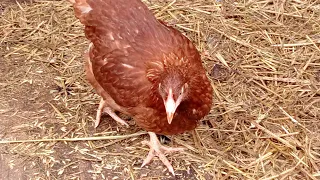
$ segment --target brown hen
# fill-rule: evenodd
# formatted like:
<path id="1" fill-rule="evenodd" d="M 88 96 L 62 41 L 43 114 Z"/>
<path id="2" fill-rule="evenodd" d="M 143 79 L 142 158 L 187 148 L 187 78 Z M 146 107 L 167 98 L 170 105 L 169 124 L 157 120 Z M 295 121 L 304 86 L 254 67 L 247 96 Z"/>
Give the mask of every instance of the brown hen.
<path id="1" fill-rule="evenodd" d="M 144 143 L 150 145 L 150 151 L 142 166 L 148 163 L 156 154 L 173 175 L 173 168 L 163 153 L 182 150 L 182 148 L 171 148 L 162 146 L 157 138 L 156 134 L 170 135 L 192 130 L 196 127 L 199 120 L 209 113 L 212 102 L 212 88 L 202 64 L 199 53 L 191 41 L 175 29 L 157 20 L 147 7 L 139 0 L 69 0 L 73 5 L 76 17 L 85 25 L 85 35 L 91 42 L 86 58 L 86 75 L 88 80 L 102 98 L 97 113 L 95 126 L 99 125 L 101 113 L 106 112 L 115 120 L 124 125 L 129 125 L 113 112 L 119 111 L 132 117 L 140 127 L 149 132 L 150 142 Z"/>

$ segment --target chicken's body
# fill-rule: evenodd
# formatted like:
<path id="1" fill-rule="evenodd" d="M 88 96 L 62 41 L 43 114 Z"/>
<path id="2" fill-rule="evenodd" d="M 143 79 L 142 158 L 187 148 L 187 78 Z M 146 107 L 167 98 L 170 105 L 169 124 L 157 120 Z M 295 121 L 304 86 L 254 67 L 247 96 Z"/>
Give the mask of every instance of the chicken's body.
<path id="1" fill-rule="evenodd" d="M 91 85 L 95 88 L 97 92 L 103 99 L 97 115 L 97 123 L 100 119 L 101 112 L 105 111 L 120 123 L 125 124 L 126 123 L 114 114 L 111 110 L 116 110 L 133 117 L 137 124 L 144 129 L 153 133 L 168 135 L 181 133 L 195 128 L 199 120 L 205 116 L 210 111 L 212 100 L 212 88 L 202 65 L 199 53 L 193 44 L 177 30 L 158 21 L 143 3 L 139 0 L 75 0 L 74 7 L 76 15 L 85 26 L 85 32 L 86 36 L 91 42 L 88 53 L 86 57 L 86 75 Z M 184 83 L 188 89 L 188 93 L 178 105 L 173 116 L 172 122 L 168 122 L 163 96 L 159 92 L 166 83 L 171 84 L 179 84 Z"/>

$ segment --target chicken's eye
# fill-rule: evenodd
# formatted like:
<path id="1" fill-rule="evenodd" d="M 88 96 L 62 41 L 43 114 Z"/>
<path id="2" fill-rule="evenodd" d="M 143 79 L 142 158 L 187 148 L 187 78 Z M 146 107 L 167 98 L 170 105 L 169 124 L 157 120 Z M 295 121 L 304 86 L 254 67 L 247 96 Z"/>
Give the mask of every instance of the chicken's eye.
<path id="1" fill-rule="evenodd" d="M 179 95 L 182 95 L 184 92 L 184 87 L 182 87 L 180 92 Z"/>
<path id="2" fill-rule="evenodd" d="M 165 92 L 162 86 L 161 87 L 161 83 L 159 83 L 158 90 L 161 96 L 162 94 L 162 97 L 165 93 Z"/>
<path id="3" fill-rule="evenodd" d="M 185 93 L 186 89 L 188 88 L 188 84 L 186 82 L 182 87 L 180 92 L 179 95 L 183 95 L 181 94 Z"/>

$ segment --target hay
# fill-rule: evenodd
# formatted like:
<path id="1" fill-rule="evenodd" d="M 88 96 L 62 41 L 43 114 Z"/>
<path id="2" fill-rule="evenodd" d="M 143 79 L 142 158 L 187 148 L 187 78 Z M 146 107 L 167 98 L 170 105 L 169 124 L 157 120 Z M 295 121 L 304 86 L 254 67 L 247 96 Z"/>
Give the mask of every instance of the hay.
<path id="1" fill-rule="evenodd" d="M 146 2 L 158 18 L 166 21 L 176 27 L 193 40 L 203 55 L 204 63 L 211 77 L 214 90 L 214 104 L 211 112 L 194 132 L 170 137 L 172 146 L 184 146 L 188 151 L 168 156 L 176 170 L 177 178 L 187 179 L 320 179 L 320 118 L 320 5 L 318 1 L 273 1 L 269 0 L 257 1 L 227 1 L 201 0 L 193 1 L 181 0 L 166 2 L 153 0 Z M 107 122 L 98 131 L 92 128 L 92 123 L 98 98 L 84 79 L 82 53 L 88 44 L 84 37 L 82 25 L 75 18 L 71 7 L 67 2 L 36 1 L 30 4 L 20 3 L 7 7 L 0 18 L 0 50 L 2 63 L 8 66 L 18 60 L 24 73 L 20 75 L 11 74 L 1 79 L 2 93 L 22 88 L 23 83 L 32 84 L 37 73 L 53 85 L 39 89 L 52 93 L 42 103 L 48 103 L 46 114 L 53 116 L 42 116 L 7 129 L 7 133 L 23 131 L 27 134 L 23 140 L 38 139 L 32 143 L 6 144 L 6 152 L 12 155 L 12 161 L 8 164 L 14 169 L 17 159 L 26 159 L 24 173 L 33 179 L 39 178 L 76 179 L 80 178 L 135 179 L 169 178 L 169 174 L 163 171 L 163 166 L 156 160 L 144 168 L 139 168 L 147 151 L 147 147 L 141 147 L 141 140 L 148 136 L 133 137 L 138 130 L 130 120 L 130 129 Z M 88 138 L 93 136 L 97 139 L 120 134 L 127 135 L 131 138 L 114 140 L 92 141 Z M 6 117 L 16 117 L 14 109 L 7 108 L 0 111 Z M 30 167 L 36 167 L 39 171 L 33 173 Z M 47 142 L 57 138 L 60 142 Z M 66 142 L 68 138 L 77 142 Z M 36 71 L 32 72 L 36 67 L 42 67 Z M 76 141 L 79 138 L 86 141 Z M 1 97 L 4 103 L 5 97 Z"/>

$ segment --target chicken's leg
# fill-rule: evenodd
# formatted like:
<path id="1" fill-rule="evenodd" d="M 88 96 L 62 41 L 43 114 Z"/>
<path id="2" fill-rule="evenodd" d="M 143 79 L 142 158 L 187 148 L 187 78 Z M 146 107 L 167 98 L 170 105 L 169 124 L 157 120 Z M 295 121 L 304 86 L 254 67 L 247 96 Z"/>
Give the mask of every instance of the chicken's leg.
<path id="1" fill-rule="evenodd" d="M 95 124 L 95 128 L 100 124 L 101 116 L 103 112 L 104 112 L 110 115 L 113 119 L 121 124 L 126 126 L 129 127 L 129 125 L 122 119 L 109 107 L 108 106 L 106 102 L 102 97 L 97 111 Z"/>
<path id="2" fill-rule="evenodd" d="M 183 151 L 185 149 L 181 148 L 175 148 L 163 146 L 158 139 L 155 133 L 151 132 L 147 132 L 150 136 L 150 141 L 144 141 L 141 143 L 146 144 L 151 148 L 148 154 L 141 167 L 145 166 L 147 164 L 151 161 L 154 156 L 158 156 L 159 158 L 172 174 L 175 175 L 174 172 L 173 168 L 171 164 L 165 156 L 165 154 L 166 154 L 179 151 Z"/>

